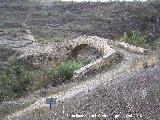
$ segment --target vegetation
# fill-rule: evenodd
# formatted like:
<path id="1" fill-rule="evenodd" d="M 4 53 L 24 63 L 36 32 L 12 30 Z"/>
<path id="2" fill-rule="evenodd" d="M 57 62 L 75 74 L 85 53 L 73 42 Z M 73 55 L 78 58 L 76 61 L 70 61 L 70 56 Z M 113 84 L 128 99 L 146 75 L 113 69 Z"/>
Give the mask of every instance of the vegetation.
<path id="1" fill-rule="evenodd" d="M 58 68 L 58 72 L 63 80 L 66 80 L 71 79 L 72 76 L 74 71 L 84 66 L 85 63 L 81 60 L 70 60 L 66 61 L 61 64 L 60 65 Z"/>
<path id="2" fill-rule="evenodd" d="M 0 72 L 0 100 L 1 102 L 5 100 L 10 100 L 21 96 L 25 94 L 26 93 L 34 91 L 45 87 L 49 84 L 52 79 L 54 83 L 53 75 L 55 77 L 56 77 L 56 73 L 53 69 L 49 70 L 37 70 L 33 71 L 29 70 L 24 66 L 20 65 L 15 65 L 5 70 L 1 71 Z"/>
<path id="3" fill-rule="evenodd" d="M 49 85 L 55 86 L 58 84 L 60 84 L 65 81 L 71 79 L 72 76 L 74 71 L 80 68 L 85 65 L 85 62 L 81 60 L 68 60 L 58 65 L 58 64 L 53 67 L 49 70 L 30 70 L 26 67 L 22 65 L 15 65 L 5 70 L 1 71 L 0 72 L 0 101 L 9 100 L 19 97 L 29 92 L 33 92 L 34 91 L 42 88 L 46 88 Z"/>
<path id="4" fill-rule="evenodd" d="M 29 88 L 32 83 L 32 76 L 30 72 L 26 70 L 24 66 L 22 66 L 16 65 L 18 66 L 14 66 L 6 70 L 3 70 L 0 74 L 0 101 L 11 99 L 12 99 L 21 95 L 26 91 L 28 91 Z"/>
<path id="5" fill-rule="evenodd" d="M 127 34 L 125 32 L 124 36 L 121 37 L 120 40 L 125 42 L 136 46 L 147 47 L 148 45 L 144 37 L 145 36 L 142 36 L 140 32 L 136 31 L 132 31 L 131 33 Z"/>

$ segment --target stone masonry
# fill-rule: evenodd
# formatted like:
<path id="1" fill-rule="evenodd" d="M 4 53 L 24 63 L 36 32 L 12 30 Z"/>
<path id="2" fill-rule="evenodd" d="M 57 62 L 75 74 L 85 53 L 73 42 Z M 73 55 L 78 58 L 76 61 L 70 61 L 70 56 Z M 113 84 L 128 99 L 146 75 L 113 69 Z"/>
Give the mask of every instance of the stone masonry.
<path id="1" fill-rule="evenodd" d="M 95 48 L 100 52 L 102 53 L 102 57 L 91 63 L 83 67 L 78 70 L 74 71 L 73 78 L 74 79 L 81 78 L 86 74 L 91 71 L 98 69 L 107 64 L 108 64 L 117 57 L 118 52 L 112 48 L 111 47 L 111 46 L 115 46 L 122 47 L 130 51 L 142 54 L 146 53 L 147 50 L 142 48 L 131 45 L 127 43 L 122 42 L 118 42 L 102 38 L 95 36 L 81 36 L 71 41 L 70 42 L 69 46 L 71 47 L 71 51 L 75 49 L 78 46 L 82 45 L 82 44 L 90 46 Z"/>

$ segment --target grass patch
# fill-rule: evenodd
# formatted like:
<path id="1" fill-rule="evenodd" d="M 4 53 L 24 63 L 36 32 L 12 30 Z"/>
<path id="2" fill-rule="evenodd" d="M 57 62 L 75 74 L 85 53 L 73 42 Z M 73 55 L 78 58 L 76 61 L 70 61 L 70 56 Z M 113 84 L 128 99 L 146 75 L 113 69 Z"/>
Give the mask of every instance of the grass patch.
<path id="1" fill-rule="evenodd" d="M 133 32 L 126 34 L 125 32 L 124 36 L 123 36 L 119 39 L 122 41 L 136 46 L 145 47 L 145 48 L 149 46 L 148 45 L 146 41 L 144 36 L 142 36 L 140 32 L 136 31 L 131 31 Z"/>

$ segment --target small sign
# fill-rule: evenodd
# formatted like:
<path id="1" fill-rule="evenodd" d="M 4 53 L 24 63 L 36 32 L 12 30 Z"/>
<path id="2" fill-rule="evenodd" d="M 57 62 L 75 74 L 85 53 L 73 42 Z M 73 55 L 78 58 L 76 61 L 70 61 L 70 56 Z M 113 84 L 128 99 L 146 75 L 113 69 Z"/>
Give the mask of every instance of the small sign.
<path id="1" fill-rule="evenodd" d="M 51 98 L 53 97 L 49 98 L 46 98 L 46 104 L 56 104 L 56 102 L 57 98 Z"/>
<path id="2" fill-rule="evenodd" d="M 51 98 L 53 97 L 49 98 L 46 98 L 46 104 L 49 104 L 50 106 L 50 111 L 53 104 L 54 106 L 56 103 L 57 98 Z"/>

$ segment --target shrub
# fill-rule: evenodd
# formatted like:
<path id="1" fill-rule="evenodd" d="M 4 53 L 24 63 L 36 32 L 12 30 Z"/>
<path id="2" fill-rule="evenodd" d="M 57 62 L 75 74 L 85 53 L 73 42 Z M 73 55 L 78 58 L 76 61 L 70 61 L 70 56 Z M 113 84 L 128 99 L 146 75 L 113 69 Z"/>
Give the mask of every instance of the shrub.
<path id="1" fill-rule="evenodd" d="M 83 65 L 84 67 L 84 62 L 81 60 L 69 60 L 67 61 L 66 61 L 61 64 L 60 65 L 58 68 L 58 70 L 57 70 L 60 75 L 64 81 L 65 80 L 71 79 L 72 76 L 74 71 L 82 67 Z"/>
<path id="2" fill-rule="evenodd" d="M 148 45 L 146 42 L 145 38 L 142 36 L 140 32 L 136 31 L 132 31 L 131 33 L 127 34 L 125 33 L 123 37 L 120 38 L 120 40 L 128 43 L 133 45 L 138 46 L 147 47 Z"/>
<path id="3" fill-rule="evenodd" d="M 26 70 L 24 66 L 23 66 L 18 65 L 14 66 L 8 69 L 1 72 L 0 75 L 0 101 L 11 99 L 17 97 L 21 95 L 26 91 L 27 91 L 29 86 L 30 86 L 32 82 L 31 83 L 32 79 L 32 76 L 30 72 Z"/>
<path id="4" fill-rule="evenodd" d="M 20 65 L 16 66 L 12 69 L 16 72 L 14 74 L 16 77 L 16 81 L 14 86 L 13 89 L 16 93 L 18 92 L 21 93 L 18 91 L 22 91 L 23 92 L 28 90 L 29 85 L 31 85 L 32 81 L 32 75 L 29 71 L 28 72 L 24 66 L 18 66 Z"/>

